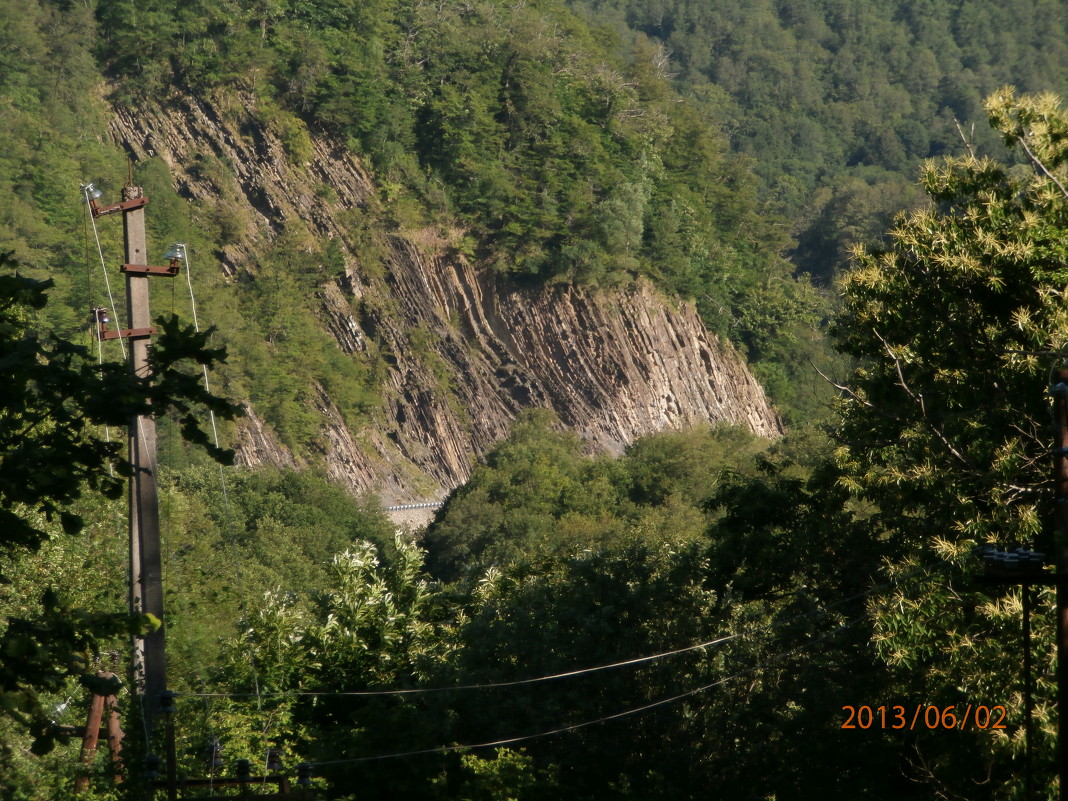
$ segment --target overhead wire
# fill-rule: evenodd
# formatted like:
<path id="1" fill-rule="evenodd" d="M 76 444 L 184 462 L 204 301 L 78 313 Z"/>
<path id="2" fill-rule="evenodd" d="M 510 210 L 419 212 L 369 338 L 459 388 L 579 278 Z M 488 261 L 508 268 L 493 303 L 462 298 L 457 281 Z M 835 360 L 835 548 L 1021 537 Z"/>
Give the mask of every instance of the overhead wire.
<path id="1" fill-rule="evenodd" d="M 919 568 L 894 581 L 883 583 L 825 605 L 818 609 L 796 615 L 783 621 L 772 622 L 753 630 L 723 635 L 714 639 L 664 652 L 550 674 L 516 680 L 423 688 L 402 688 L 375 690 L 299 691 L 272 693 L 180 693 L 185 697 L 208 698 L 238 698 L 255 696 L 260 698 L 309 697 L 370 697 L 414 695 L 449 692 L 496 689 L 541 683 L 654 661 L 685 653 L 704 649 L 736 639 L 748 637 L 775 628 L 783 628 L 810 617 L 825 614 L 828 610 L 868 596 L 899 583 L 923 570 Z"/>
<path id="2" fill-rule="evenodd" d="M 448 687 L 326 692 L 261 693 L 254 655 L 250 655 L 256 693 L 179 693 L 184 696 L 204 698 L 221 697 L 231 698 L 255 696 L 261 709 L 263 697 L 325 697 L 407 695 L 440 692 L 514 687 L 574 677 L 611 669 L 641 664 L 711 647 L 750 635 L 755 632 L 743 632 L 723 636 L 697 644 L 646 656 L 525 679 Z M 573 731 L 601 723 L 626 717 L 676 702 L 727 683 L 749 673 L 766 667 L 838 634 L 867 616 L 863 615 L 808 643 L 778 655 L 765 662 L 705 685 L 640 706 L 586 721 L 532 734 L 473 744 L 442 746 L 436 748 L 314 763 L 321 766 L 337 765 L 453 751 L 497 747 Z M 870 595 L 898 581 L 873 587 L 780 624 L 785 625 L 816 613 L 822 614 L 833 607 Z M 199 333 L 200 329 L 188 255 L 183 247 L 183 259 L 186 264 L 186 275 L 195 330 Z M 235 568 L 243 612 L 247 617 L 247 609 L 241 589 L 241 573 L 238 559 L 234 553 Z M 220 478 L 224 503 L 228 518 L 232 520 L 224 475 L 220 467 Z M 214 412 L 208 410 L 216 448 L 220 442 Z M 210 391 L 209 377 L 206 365 L 202 365 L 205 388 Z"/>
<path id="3" fill-rule="evenodd" d="M 188 246 L 182 242 L 181 249 L 182 257 L 185 263 L 185 274 L 190 300 L 190 304 L 194 325 L 194 329 L 198 334 L 200 331 L 199 321 L 191 276 L 191 264 L 188 253 Z M 213 434 L 214 443 L 217 449 L 220 443 L 215 416 L 213 410 L 209 409 L 209 418 Z M 211 392 L 207 365 L 202 365 L 204 383 L 206 392 Z"/>
<path id="4" fill-rule="evenodd" d="M 82 185 L 82 192 L 86 214 L 92 226 L 96 248 L 104 278 L 112 319 L 119 321 L 118 309 L 112 289 L 95 216 L 92 214 L 89 193 L 91 185 Z M 186 265 L 186 275 L 195 330 L 199 333 L 200 329 L 191 277 L 190 265 L 186 247 L 182 245 L 182 257 Z M 231 544 L 240 599 L 243 614 L 248 615 L 247 606 L 244 597 L 240 567 L 231 536 Z M 97 341 L 98 365 L 103 363 L 103 339 L 99 321 L 94 313 L 94 325 Z M 88 235 L 86 228 L 85 239 L 87 278 L 87 291 L 91 303 L 92 288 Z M 220 479 L 225 507 L 227 511 L 228 521 L 232 521 L 232 513 L 227 492 L 224 474 L 220 464 Z M 208 409 L 215 447 L 221 447 L 217 424 L 213 410 Z M 147 445 L 147 438 L 141 417 L 137 421 L 137 435 L 142 445 Z M 253 677 L 259 705 L 259 679 L 254 655 L 251 654 Z M 147 741 L 149 737 L 147 715 L 142 698 L 141 715 Z M 210 385 L 207 366 L 202 364 L 205 389 L 210 392 Z M 120 336 L 118 342 L 124 362 L 128 359 L 127 350 Z M 109 427 L 105 427 L 106 442 L 111 442 Z M 174 288 L 172 284 L 172 314 L 174 311 Z M 157 506 L 159 502 L 159 489 L 155 487 Z M 109 472 L 114 470 L 109 463 Z"/>
<path id="5" fill-rule="evenodd" d="M 436 746 L 429 748 L 334 760 L 327 760 L 307 763 L 314 767 L 329 767 L 427 755 L 501 747 L 571 732 L 592 726 L 631 716 L 674 703 L 718 687 L 759 670 L 770 667 L 805 649 L 810 648 L 835 636 L 855 625 L 867 617 L 865 613 L 818 637 L 789 650 L 772 656 L 758 664 L 749 666 L 735 673 L 712 682 L 641 705 L 592 719 L 530 734 L 519 735 L 482 742 Z M 739 638 L 745 634 L 735 634 L 686 648 L 651 656 L 531 680 L 479 686 L 507 686 L 546 680 L 643 662 Z M 836 602 L 842 603 L 871 593 L 867 591 Z M 318 693 L 309 693 L 301 695 L 323 695 Z"/>
<path id="6" fill-rule="evenodd" d="M 88 220 L 93 218 L 89 205 L 88 190 L 83 187 L 84 202 L 83 207 L 83 227 L 85 250 L 87 300 L 91 308 L 92 322 L 97 346 L 98 366 L 103 366 L 103 340 L 93 301 L 93 294 L 91 274 L 92 269 L 89 251 Z M 111 444 L 110 427 L 105 424 L 104 429 L 106 443 Z M 100 244 L 99 235 L 96 239 L 102 265 L 104 265 L 103 253 Z M 109 459 L 108 466 L 109 477 L 114 477 L 114 468 Z M 107 276 L 105 266 L 105 278 Z"/>
<path id="7" fill-rule="evenodd" d="M 249 614 L 240 561 L 233 532 L 233 512 L 229 497 L 223 465 L 219 464 L 219 479 L 225 514 L 227 518 L 227 538 L 234 566 L 235 580 L 240 610 L 247 620 Z M 200 334 L 200 328 L 195 296 L 191 274 L 191 262 L 189 256 L 189 248 L 185 242 L 177 245 L 185 266 L 186 281 L 189 295 L 191 312 L 195 331 Z M 249 656 L 257 707 L 262 710 L 262 695 L 255 655 L 250 649 Z M 208 412 L 215 448 L 220 449 L 220 439 L 215 414 L 209 407 Z M 201 365 L 205 390 L 211 392 L 207 365 Z"/>
<path id="8" fill-rule="evenodd" d="M 95 216 L 91 212 L 89 204 L 89 191 L 84 185 L 82 191 L 91 222 L 101 266 L 103 273 L 113 319 L 118 323 L 119 317 L 117 312 L 117 308 L 112 291 L 107 269 Z M 127 358 L 126 349 L 121 337 L 118 340 L 124 362 Z"/>
<path id="9" fill-rule="evenodd" d="M 769 667 L 797 653 L 834 637 L 868 617 L 867 611 L 832 631 L 787 651 L 775 655 L 757 665 L 752 665 L 731 675 L 692 689 L 639 706 L 589 720 L 527 735 L 522 735 L 473 744 L 456 744 L 416 750 L 310 763 L 316 767 L 327 767 L 417 756 L 500 747 L 571 732 L 591 726 L 627 717 L 677 702 L 722 685 L 759 670 Z M 920 568 L 895 581 L 886 583 L 828 605 L 825 609 L 872 594 L 876 591 L 898 584 L 924 570 Z M 948 563 L 935 572 L 941 573 L 949 569 Z"/>
<path id="10" fill-rule="evenodd" d="M 633 708 L 585 721 L 535 733 L 470 744 L 456 744 L 409 751 L 310 763 L 316 767 L 325 767 L 401 758 L 413 756 L 500 747 L 570 732 L 638 714 L 685 699 L 725 684 L 758 670 L 763 669 L 796 653 L 833 637 L 863 619 L 867 615 L 863 615 L 822 636 L 788 651 L 775 655 L 760 664 L 750 666 L 736 673 L 701 686 Z"/>
<path id="11" fill-rule="evenodd" d="M 502 747 L 572 732 L 592 726 L 636 715 L 686 699 L 728 683 L 756 671 L 771 667 L 795 654 L 832 638 L 869 617 L 869 613 L 865 612 L 822 635 L 715 681 L 638 706 L 607 715 L 530 734 L 520 735 L 475 743 L 455 744 L 366 756 L 306 763 L 313 767 L 329 767 L 419 756 Z M 645 662 L 737 639 L 753 633 L 747 632 L 725 636 L 703 643 L 654 655 L 533 679 L 487 685 L 469 685 L 463 689 L 483 689 L 493 686 L 509 686 L 543 681 Z M 826 605 L 817 610 L 792 617 L 780 625 L 785 625 L 897 585 L 927 570 L 923 566 L 905 575 Z M 406 691 L 373 692 L 370 694 L 401 694 Z M 934 573 L 944 573 L 952 565 L 945 564 Z M 294 695 L 338 695 L 327 693 L 300 693 Z M 228 697 L 235 697 L 241 694 L 219 694 Z M 768 624 L 764 629 L 771 629 L 776 624 Z M 344 695 L 358 695 L 364 693 L 344 693 Z M 441 690 L 462 688 L 435 688 Z"/>
<path id="12" fill-rule="evenodd" d="M 98 362 L 98 366 L 103 366 L 103 340 L 101 335 L 99 322 L 94 320 L 94 328 L 96 332 Z M 110 432 L 110 426 L 105 424 L 104 429 L 106 442 L 110 445 L 111 441 Z M 114 468 L 111 460 L 109 457 L 107 466 L 110 477 L 114 478 Z"/>
<path id="13" fill-rule="evenodd" d="M 675 703 L 726 684 L 752 672 L 769 667 L 805 649 L 827 640 L 865 619 L 868 615 L 864 613 L 821 636 L 715 681 L 638 706 L 595 718 L 538 732 L 474 743 L 454 744 L 359 757 L 305 763 L 312 767 L 330 767 L 461 751 L 469 751 L 508 746 L 572 732 L 592 726 L 632 716 Z M 467 685 L 462 687 L 422 688 L 430 692 L 463 689 L 486 689 L 494 687 L 506 687 L 564 678 L 647 662 L 728 642 L 756 633 L 751 631 L 726 635 L 701 643 L 652 655 L 528 679 L 480 685 Z M 794 616 L 777 625 L 788 625 L 816 614 L 824 614 L 827 610 L 867 596 L 908 579 L 918 571 L 913 571 L 897 580 L 873 586 L 861 592 L 842 598 L 818 609 Z M 267 694 L 262 697 L 275 697 L 283 695 L 306 697 L 346 695 L 393 695 L 410 694 L 411 690 L 339 693 L 317 693 Z M 205 701 L 210 697 L 242 697 L 248 694 L 205 693 L 186 693 L 186 697 L 198 697 Z M 772 629 L 777 624 L 769 624 L 762 629 Z"/>
<path id="14" fill-rule="evenodd" d="M 91 214 L 88 203 L 88 190 L 83 190 L 83 198 L 86 202 L 83 205 L 83 228 L 84 250 L 84 258 L 86 269 L 86 298 L 92 310 L 93 307 L 93 295 L 91 274 L 92 270 L 90 255 L 88 216 Z M 99 333 L 99 326 L 96 327 Z M 94 313 L 94 323 L 96 322 Z"/>
<path id="15" fill-rule="evenodd" d="M 195 296 L 192 283 L 190 263 L 187 246 L 183 243 L 178 245 L 180 257 L 185 264 L 186 280 L 195 332 L 200 333 L 200 328 Z M 232 531 L 227 537 L 233 562 L 240 609 L 243 615 L 248 616 L 248 606 L 245 596 L 239 557 L 238 557 Z M 228 494 L 224 471 L 219 464 L 219 478 L 227 520 L 228 530 L 233 528 L 233 513 Z M 260 686 L 257 667 L 254 654 L 250 654 L 251 665 L 258 709 L 263 710 L 259 692 Z M 220 439 L 217 424 L 213 410 L 208 409 L 209 417 L 215 447 L 220 448 Z M 207 366 L 202 364 L 202 371 L 205 389 L 210 392 L 210 383 Z M 204 700 L 206 717 L 210 718 L 210 712 L 206 696 Z M 212 771 L 209 792 L 213 793 L 214 771 Z M 172 284 L 172 315 L 174 312 L 174 284 Z M 139 428 L 144 442 L 144 430 L 139 421 Z M 159 491 L 157 486 L 157 505 Z"/>
<path id="16" fill-rule="evenodd" d="M 658 660 L 679 654 L 706 648 L 744 636 L 744 634 L 731 634 L 705 642 L 661 653 L 600 665 L 530 678 L 509 681 L 427 688 L 416 688 L 381 690 L 322 692 L 313 691 L 285 693 L 265 693 L 263 697 L 346 697 L 408 695 L 471 690 L 494 689 L 534 684 Z M 251 694 L 215 693 L 185 693 L 187 697 L 247 697 Z"/>

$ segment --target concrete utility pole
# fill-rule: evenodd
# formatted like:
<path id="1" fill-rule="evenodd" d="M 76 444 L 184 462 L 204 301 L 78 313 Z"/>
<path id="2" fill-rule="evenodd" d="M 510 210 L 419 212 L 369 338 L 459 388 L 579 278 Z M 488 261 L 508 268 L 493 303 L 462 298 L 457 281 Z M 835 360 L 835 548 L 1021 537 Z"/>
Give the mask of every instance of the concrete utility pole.
<path id="1" fill-rule="evenodd" d="M 148 799 L 154 798 L 157 789 L 166 788 L 168 801 L 177 801 L 178 793 L 174 730 L 175 694 L 167 691 L 159 513 L 157 489 L 157 441 L 155 421 L 150 415 L 135 415 L 129 422 L 129 458 L 133 471 L 129 487 L 130 611 L 134 614 L 151 614 L 161 622 L 159 630 L 134 638 L 134 689 L 144 709 L 146 733 L 145 776 L 148 780 Z M 100 339 L 127 339 L 130 344 L 130 368 L 135 376 L 146 379 L 152 374 L 149 362 L 149 340 L 155 329 L 150 326 L 149 280 L 150 276 L 177 277 L 183 256 L 177 247 L 165 256 L 171 261 L 167 266 L 148 266 L 144 207 L 149 201 L 131 180 L 123 190 L 123 201 L 105 206 L 96 202 L 103 194 L 89 183 L 81 187 L 94 219 L 101 216 L 121 212 L 123 216 L 126 263 L 121 268 L 126 277 L 128 328 L 109 332 L 103 308 L 92 310 Z M 237 785 L 242 798 L 248 798 L 250 786 L 278 785 L 278 793 L 257 792 L 255 797 L 280 801 L 311 801 L 311 763 L 301 763 L 297 768 L 297 791 L 291 791 L 289 778 L 283 774 L 277 751 L 270 751 L 264 775 L 253 777 L 249 760 L 239 760 L 236 778 L 183 779 L 185 787 L 206 787 L 213 794 L 209 797 L 187 797 L 188 801 L 211 801 L 217 787 Z M 113 708 L 115 700 L 111 697 L 94 699 L 84 736 L 86 761 L 95 750 L 104 708 L 109 709 L 109 737 L 113 758 L 120 754 L 122 734 Z M 160 759 L 151 753 L 153 735 L 159 715 L 165 719 L 166 782 L 158 782 Z M 86 789 L 89 781 L 79 781 L 78 791 Z"/>
<path id="2" fill-rule="evenodd" d="M 164 622 L 158 497 L 156 484 L 157 466 L 157 441 L 155 420 L 150 416 L 138 415 L 131 419 L 129 426 L 129 458 L 134 470 L 129 486 L 130 608 L 132 614 L 150 614 Z M 131 369 L 137 377 L 147 377 L 151 374 L 148 359 L 150 324 L 149 295 L 149 275 L 145 227 L 144 203 L 131 202 L 143 198 L 141 187 L 127 185 L 123 190 L 123 215 L 126 262 L 125 266 Z M 134 644 L 134 671 L 137 693 L 142 695 L 148 730 L 152 732 L 154 719 L 159 710 L 160 697 L 166 686 L 165 629 L 162 624 L 158 630 L 136 638 Z"/>

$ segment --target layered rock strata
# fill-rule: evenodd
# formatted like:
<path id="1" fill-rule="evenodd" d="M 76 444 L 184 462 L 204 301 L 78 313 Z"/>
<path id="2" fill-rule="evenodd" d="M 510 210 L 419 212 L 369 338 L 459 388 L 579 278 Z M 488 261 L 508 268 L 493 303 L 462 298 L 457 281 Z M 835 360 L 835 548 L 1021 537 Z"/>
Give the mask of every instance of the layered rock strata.
<path id="1" fill-rule="evenodd" d="M 525 408 L 547 407 L 594 448 L 618 452 L 640 435 L 689 424 L 726 422 L 743 425 L 761 436 L 774 437 L 783 431 L 761 388 L 733 348 L 707 332 L 691 305 L 668 302 L 646 283 L 609 291 L 566 285 L 519 287 L 474 266 L 430 232 L 375 233 L 375 259 L 386 266 L 379 279 L 368 279 L 366 239 L 355 236 L 346 220 L 376 199 L 372 180 L 356 159 L 335 144 L 315 138 L 309 163 L 294 165 L 278 137 L 242 110 L 180 96 L 155 109 L 117 110 L 110 131 L 136 161 L 157 155 L 169 166 L 178 194 L 208 208 L 223 201 L 240 204 L 250 225 L 217 253 L 223 271 L 255 275 L 255 253 L 295 220 L 317 236 L 337 240 L 350 263 L 344 276 L 320 288 L 321 320 L 341 350 L 354 359 L 366 358 L 365 344 L 370 336 L 393 354 L 384 389 L 385 403 L 373 426 L 350 432 L 332 400 L 317 386 L 314 405 L 321 417 L 328 474 L 357 492 L 376 492 L 388 503 L 439 496 L 468 478 L 473 461 L 506 433 L 512 420 Z M 242 463 L 299 464 L 253 411 L 241 425 L 237 446 Z M 409 333 L 420 328 L 433 353 L 413 353 Z M 208 156 L 231 170 L 223 179 L 199 167 Z M 378 300 L 363 307 L 377 310 L 355 317 L 353 298 Z"/>

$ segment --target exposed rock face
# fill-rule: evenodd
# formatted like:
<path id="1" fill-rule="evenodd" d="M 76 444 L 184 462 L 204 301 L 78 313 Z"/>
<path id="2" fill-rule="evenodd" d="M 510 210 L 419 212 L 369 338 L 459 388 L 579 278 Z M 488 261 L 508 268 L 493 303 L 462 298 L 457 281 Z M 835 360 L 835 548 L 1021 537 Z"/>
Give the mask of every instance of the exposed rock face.
<path id="1" fill-rule="evenodd" d="M 274 434 L 264 423 L 250 406 L 245 403 L 243 410 L 245 415 L 238 430 L 238 440 L 235 446 L 237 464 L 248 466 L 266 464 L 276 467 L 297 467 L 296 461 L 290 452 L 281 446 Z"/>
<path id="2" fill-rule="evenodd" d="M 378 249 L 387 266 L 383 281 L 367 281 L 359 239 L 343 223 L 345 212 L 373 202 L 374 186 L 356 159 L 326 141 L 313 140 L 314 152 L 308 165 L 294 166 L 276 136 L 231 109 L 225 113 L 205 102 L 179 97 L 160 109 L 116 113 L 111 132 L 136 159 L 159 155 L 169 166 L 180 195 L 210 206 L 224 195 L 243 206 L 254 224 L 218 255 L 228 273 L 250 268 L 250 254 L 270 241 L 288 222 L 300 220 L 315 234 L 337 240 L 354 265 L 339 281 L 320 288 L 321 318 L 342 351 L 360 360 L 368 335 L 386 343 L 396 359 L 386 379 L 386 408 L 377 424 L 359 432 L 349 431 L 330 398 L 319 389 L 316 406 L 323 420 L 328 472 L 357 492 L 378 492 L 387 503 L 439 495 L 467 479 L 473 460 L 506 433 L 512 419 L 524 408 L 547 406 L 594 447 L 617 452 L 640 435 L 693 423 L 725 421 L 744 425 L 762 436 L 774 437 L 783 431 L 763 392 L 733 348 L 706 332 L 692 306 L 670 305 L 644 282 L 625 290 L 599 291 L 572 286 L 519 288 L 475 268 L 461 256 L 451 256 L 431 236 L 378 234 Z M 243 424 L 238 447 L 242 463 L 297 464 L 254 413 Z M 198 154 L 207 152 L 233 167 L 233 182 L 225 188 L 196 168 Z M 369 318 L 354 319 L 351 299 L 389 295 Z M 430 337 L 434 370 L 429 368 L 427 353 L 413 354 L 408 333 L 417 327 Z M 332 193 L 311 191 L 325 184 Z"/>

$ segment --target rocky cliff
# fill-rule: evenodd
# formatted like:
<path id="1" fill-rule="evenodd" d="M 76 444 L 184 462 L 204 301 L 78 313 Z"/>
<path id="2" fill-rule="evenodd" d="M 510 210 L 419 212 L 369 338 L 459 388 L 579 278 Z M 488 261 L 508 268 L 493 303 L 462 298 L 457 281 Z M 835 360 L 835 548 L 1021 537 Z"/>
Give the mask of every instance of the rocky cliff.
<path id="1" fill-rule="evenodd" d="M 351 359 L 363 359 L 368 336 L 386 345 L 391 357 L 383 410 L 364 431 L 349 431 L 332 399 L 318 387 L 314 401 L 322 420 L 328 472 L 357 492 L 376 492 L 388 503 L 436 497 L 467 479 L 474 459 L 505 434 L 516 414 L 527 407 L 548 407 L 595 448 L 619 451 L 638 436 L 691 423 L 729 421 L 771 438 L 783 430 L 760 387 L 732 347 L 709 334 L 690 305 L 668 302 L 646 283 L 611 291 L 567 286 L 519 287 L 473 266 L 437 232 L 375 233 L 375 258 L 387 268 L 373 277 L 367 269 L 366 238 L 355 236 L 346 219 L 375 200 L 375 186 L 359 162 L 337 145 L 315 137 L 306 164 L 295 164 L 277 134 L 241 109 L 179 96 L 154 109 L 116 110 L 110 134 L 137 160 L 158 155 L 168 166 L 179 195 L 210 209 L 224 196 L 243 207 L 249 228 L 221 246 L 217 258 L 228 275 L 255 274 L 254 254 L 293 221 L 302 221 L 314 235 L 338 241 L 348 263 L 344 276 L 320 287 L 321 322 Z M 300 464 L 282 445 L 252 408 L 239 433 L 238 452 L 243 463 Z M 194 167 L 207 151 L 233 171 L 226 184 Z M 424 347 L 417 353 L 411 346 L 413 330 L 419 329 Z M 355 316 L 353 299 L 374 300 Z"/>

